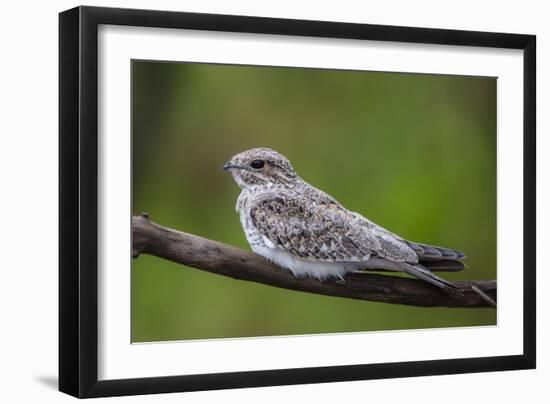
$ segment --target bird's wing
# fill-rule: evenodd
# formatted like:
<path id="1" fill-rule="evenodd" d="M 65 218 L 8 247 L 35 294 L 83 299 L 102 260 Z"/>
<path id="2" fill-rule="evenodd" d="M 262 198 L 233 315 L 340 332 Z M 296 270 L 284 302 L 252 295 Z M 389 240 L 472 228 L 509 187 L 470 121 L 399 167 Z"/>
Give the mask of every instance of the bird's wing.
<path id="1" fill-rule="evenodd" d="M 417 258 L 413 251 L 405 244 L 386 234 L 377 232 L 375 228 L 369 227 L 355 214 L 346 210 L 336 203 L 328 199 L 324 201 L 308 201 L 297 196 L 274 196 L 257 201 L 250 210 L 250 217 L 253 224 L 266 240 L 275 247 L 283 249 L 295 256 L 307 259 L 332 262 L 355 262 L 366 261 L 373 255 L 396 261 L 416 262 Z"/>
<path id="2" fill-rule="evenodd" d="M 367 226 L 373 229 L 378 234 L 386 235 L 391 240 L 397 240 L 400 245 L 404 244 L 417 255 L 419 262 L 429 262 L 435 264 L 432 266 L 437 266 L 435 262 L 443 262 L 448 263 L 451 261 L 458 261 L 466 258 L 464 253 L 453 249 L 409 241 L 391 232 L 357 213 L 354 213 L 365 222 Z M 463 264 L 458 263 L 458 265 L 453 265 L 453 270 L 456 270 L 464 268 Z"/>

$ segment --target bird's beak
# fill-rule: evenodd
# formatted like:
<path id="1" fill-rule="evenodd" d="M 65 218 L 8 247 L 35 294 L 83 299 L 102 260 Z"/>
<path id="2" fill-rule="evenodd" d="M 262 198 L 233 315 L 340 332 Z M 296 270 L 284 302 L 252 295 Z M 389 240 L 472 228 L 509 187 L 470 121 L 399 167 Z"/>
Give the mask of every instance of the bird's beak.
<path id="1" fill-rule="evenodd" d="M 245 168 L 239 165 L 234 164 L 230 162 L 227 162 L 223 167 L 223 171 L 226 171 L 232 169 L 242 169 Z"/>

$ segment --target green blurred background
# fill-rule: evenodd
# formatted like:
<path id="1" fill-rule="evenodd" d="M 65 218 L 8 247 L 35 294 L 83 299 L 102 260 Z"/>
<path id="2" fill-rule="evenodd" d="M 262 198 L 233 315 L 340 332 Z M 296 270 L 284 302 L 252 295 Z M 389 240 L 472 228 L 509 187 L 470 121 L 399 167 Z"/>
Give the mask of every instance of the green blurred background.
<path id="1" fill-rule="evenodd" d="M 220 169 L 237 152 L 260 146 L 271 147 L 288 157 L 302 178 L 332 195 L 343 204 L 407 239 L 460 249 L 468 255 L 466 271 L 442 274 L 448 279 L 496 279 L 496 79 L 492 78 L 288 68 L 168 63 L 132 61 L 133 213 L 148 212 L 156 223 L 249 249 L 234 207 L 240 190 L 229 175 Z M 420 308 L 329 297 L 297 292 L 226 278 L 173 263 L 144 254 L 133 261 L 132 292 L 132 342 L 359 331 L 485 325 L 496 324 L 495 309 Z"/>

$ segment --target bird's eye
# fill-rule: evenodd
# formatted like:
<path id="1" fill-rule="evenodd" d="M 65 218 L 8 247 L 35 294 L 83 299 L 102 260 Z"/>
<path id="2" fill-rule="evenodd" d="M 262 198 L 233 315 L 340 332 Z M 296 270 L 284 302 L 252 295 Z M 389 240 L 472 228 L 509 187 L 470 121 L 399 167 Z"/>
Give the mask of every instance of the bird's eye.
<path id="1" fill-rule="evenodd" d="M 263 160 L 253 160 L 250 164 L 250 166 L 254 169 L 260 169 L 264 167 L 265 163 L 265 161 Z"/>

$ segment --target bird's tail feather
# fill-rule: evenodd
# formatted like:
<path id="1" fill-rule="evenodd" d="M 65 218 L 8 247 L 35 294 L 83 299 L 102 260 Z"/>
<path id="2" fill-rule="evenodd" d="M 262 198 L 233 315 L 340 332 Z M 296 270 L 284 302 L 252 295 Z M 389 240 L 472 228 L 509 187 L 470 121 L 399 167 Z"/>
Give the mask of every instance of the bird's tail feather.
<path id="1" fill-rule="evenodd" d="M 465 254 L 460 251 L 448 248 L 419 243 L 412 242 L 407 240 L 403 240 L 409 247 L 415 251 L 421 261 L 438 260 L 462 260 L 466 258 Z"/>
<path id="2" fill-rule="evenodd" d="M 460 294 L 460 290 L 457 286 L 450 282 L 436 275 L 422 265 L 418 264 L 413 265 L 405 263 L 400 263 L 400 265 L 406 273 L 425 281 L 430 283 L 444 290 L 452 293 L 456 293 Z"/>
<path id="3" fill-rule="evenodd" d="M 428 260 L 426 261 L 420 261 L 420 264 L 429 270 L 433 272 L 437 271 L 446 272 L 454 272 L 459 271 L 465 268 L 465 264 L 459 261 L 453 260 Z"/>

